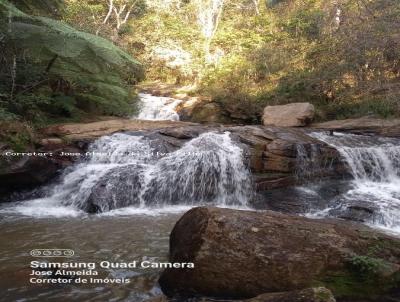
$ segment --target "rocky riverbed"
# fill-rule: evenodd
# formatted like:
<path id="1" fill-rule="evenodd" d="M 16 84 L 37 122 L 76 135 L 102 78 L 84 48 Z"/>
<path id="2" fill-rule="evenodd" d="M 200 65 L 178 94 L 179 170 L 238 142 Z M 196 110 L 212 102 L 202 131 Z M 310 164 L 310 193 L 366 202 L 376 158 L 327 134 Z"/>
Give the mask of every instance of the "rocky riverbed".
<path id="1" fill-rule="evenodd" d="M 245 160 L 252 173 L 254 187 L 255 191 L 264 191 L 288 186 L 315 178 L 326 177 L 342 177 L 346 175 L 346 170 L 343 164 L 339 159 L 339 153 L 332 147 L 307 135 L 307 130 L 266 126 L 210 126 L 183 122 L 126 120 L 117 120 L 84 124 L 74 124 L 58 126 L 43 129 L 42 133 L 47 136 L 39 140 L 39 147 L 36 151 L 46 155 L 42 156 L 19 155 L 10 150 L 3 150 L 3 154 L 11 154 L 5 158 L 9 161 L 2 170 L 0 174 L 0 180 L 7 185 L 10 191 L 24 187 L 31 188 L 45 183 L 55 177 L 60 170 L 82 159 L 81 155 L 86 152 L 88 144 L 98 137 L 118 132 L 122 132 L 132 135 L 140 135 L 153 140 L 159 150 L 173 152 L 189 141 L 203 133 L 210 132 L 220 133 L 229 132 L 234 140 L 238 142 L 246 151 Z"/>
<path id="2" fill-rule="evenodd" d="M 196 208 L 185 214 L 176 224 L 170 239 L 170 261 L 195 262 L 195 270 L 165 270 L 160 280 L 162 291 L 170 297 L 162 296 L 156 284 L 160 270 L 154 271 L 147 289 L 127 287 L 120 288 L 124 300 L 130 298 L 129 290 L 140 292 L 139 302 L 151 297 L 152 301 L 211 301 L 232 299 L 236 301 L 310 301 L 328 302 L 339 301 L 394 301 L 399 295 L 399 239 L 359 223 L 367 223 L 393 230 L 397 227 L 397 195 L 396 182 L 398 122 L 365 119 L 315 125 L 299 128 L 253 125 L 200 124 L 176 121 L 124 120 L 120 119 L 92 123 L 58 125 L 43 129 L 35 147 L 21 154 L 4 146 L 0 174 L 2 201 L 19 201 L 2 206 L 0 212 L 5 218 L 3 227 L 8 234 L 20 228 L 20 217 L 73 217 L 77 223 L 82 219 L 99 230 L 113 222 L 106 217 L 138 215 L 146 227 L 153 228 L 151 219 L 142 219 L 143 215 L 165 215 L 168 226 L 164 226 L 164 218 L 159 219 L 162 231 L 153 233 L 153 244 L 144 237 L 134 245 L 164 244 L 173 223 L 183 211 L 200 204 L 241 209 Z M 45 227 L 38 234 L 37 241 L 57 235 Z M 104 149 L 109 152 L 107 160 L 92 154 Z M 131 160 L 126 154 L 138 150 L 139 159 Z M 85 241 L 97 245 L 87 232 L 82 230 Z M 357 159 L 366 166 L 352 167 L 352 161 Z M 168 256 L 164 248 L 157 256 L 162 260 Z M 191 151 L 198 154 L 196 159 L 187 156 Z M 97 213 L 99 218 L 90 218 L 87 213 Z M 375 189 L 384 195 L 370 195 Z M 341 219 L 314 219 L 327 216 Z M 340 133 L 357 133 L 356 137 L 349 136 Z M 355 144 L 356 152 L 345 143 Z M 106 287 L 102 294 L 109 295 Z M 121 247 L 117 240 L 113 245 Z M 79 296 L 84 297 L 85 293 L 80 291 Z"/>

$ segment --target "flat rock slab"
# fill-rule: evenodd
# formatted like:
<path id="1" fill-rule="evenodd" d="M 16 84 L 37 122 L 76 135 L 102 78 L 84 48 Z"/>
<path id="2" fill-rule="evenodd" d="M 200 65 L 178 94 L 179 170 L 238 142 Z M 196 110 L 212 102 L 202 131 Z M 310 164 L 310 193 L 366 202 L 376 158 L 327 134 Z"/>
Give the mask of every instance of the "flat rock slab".
<path id="1" fill-rule="evenodd" d="M 150 130 L 173 127 L 197 125 L 193 123 L 174 121 L 163 121 L 141 120 L 127 120 L 119 119 L 117 120 L 112 120 L 89 123 L 80 123 L 51 126 L 43 129 L 41 131 L 44 135 L 51 136 L 62 137 L 68 140 L 77 140 L 92 139 L 122 131 L 133 131 Z"/>
<path id="2" fill-rule="evenodd" d="M 374 134 L 392 137 L 400 137 L 400 119 L 382 119 L 366 117 L 355 119 L 336 120 L 320 123 L 312 124 L 312 128 L 318 129 L 351 132 L 357 134 Z"/>

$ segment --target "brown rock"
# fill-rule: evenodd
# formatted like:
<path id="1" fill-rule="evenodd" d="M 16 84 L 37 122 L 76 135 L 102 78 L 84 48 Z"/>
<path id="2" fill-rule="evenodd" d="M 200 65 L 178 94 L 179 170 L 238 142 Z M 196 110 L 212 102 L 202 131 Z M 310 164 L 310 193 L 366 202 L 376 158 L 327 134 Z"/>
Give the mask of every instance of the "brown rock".
<path id="1" fill-rule="evenodd" d="M 183 98 L 181 97 L 177 97 L 177 99 L 183 99 L 183 101 L 175 108 L 181 118 L 181 120 L 190 120 L 193 114 L 193 111 L 198 105 L 199 107 L 203 99 L 199 97 L 187 97 Z"/>
<path id="2" fill-rule="evenodd" d="M 196 124 L 176 121 L 163 121 L 141 120 L 128 120 L 120 119 L 118 120 L 111 120 L 98 122 L 88 123 L 67 124 L 48 127 L 41 130 L 43 134 L 67 138 L 65 139 L 72 140 L 94 139 L 101 136 L 108 135 L 118 132 L 127 131 L 134 131 L 151 130 L 172 127 L 195 125 Z"/>
<path id="3" fill-rule="evenodd" d="M 55 176 L 60 166 L 58 162 L 52 158 L 47 156 L 23 156 L 19 157 L 16 157 L 11 161 L 6 164 L 3 163 L 0 172 L 0 178 L 1 188 L 4 192 L 14 190 L 12 189 L 29 188 L 43 184 Z"/>
<path id="4" fill-rule="evenodd" d="M 264 108 L 262 120 L 264 125 L 272 125 L 282 127 L 298 127 L 305 126 L 311 122 L 314 118 L 315 110 L 313 105 L 309 103 L 293 103 L 285 105 L 269 106 Z"/>
<path id="5" fill-rule="evenodd" d="M 335 120 L 322 123 L 317 123 L 312 125 L 313 128 L 319 129 L 341 131 L 351 132 L 357 134 L 376 134 L 384 136 L 393 137 L 400 137 L 400 119 L 382 119 L 367 117 L 364 117 L 356 119 Z"/>
<path id="6" fill-rule="evenodd" d="M 155 297 L 151 298 L 150 298 L 144 301 L 145 302 L 167 302 L 169 301 L 167 297 L 162 295 L 158 296 Z"/>
<path id="7" fill-rule="evenodd" d="M 180 295 L 196 295 L 222 297 L 248 298 L 267 293 L 297 290 L 314 286 L 319 284 L 328 288 L 339 297 L 356 296 L 360 298 L 367 298 L 400 288 L 400 239 L 389 236 L 365 226 L 332 219 L 314 220 L 302 217 L 280 214 L 270 211 L 260 212 L 213 208 L 195 208 L 186 213 L 176 224 L 170 236 L 170 262 L 194 262 L 194 268 L 178 269 L 166 269 L 159 280 L 163 292 L 169 296 Z"/>
<path id="8" fill-rule="evenodd" d="M 254 298 L 243 301 L 244 302 L 336 302 L 336 301 L 330 290 L 323 287 L 319 287 L 315 288 L 310 288 L 302 290 L 296 291 L 277 293 L 269 293 L 260 295 Z"/>
<path id="9" fill-rule="evenodd" d="M 293 172 L 295 168 L 296 164 L 296 159 L 294 158 L 289 157 L 281 156 L 268 152 L 264 152 L 263 155 L 265 159 L 264 166 L 264 170 L 266 171 L 281 172 Z"/>
<path id="10" fill-rule="evenodd" d="M 193 302 L 253 302 L 336 302 L 336 301 L 331 292 L 331 291 L 323 287 L 319 287 L 315 288 L 310 288 L 302 290 L 286 292 L 274 293 L 269 293 L 263 294 L 253 298 L 244 300 L 230 300 L 224 299 L 222 300 L 206 298 L 193 298 L 185 300 L 180 300 L 178 301 Z M 155 299 L 154 302 L 164 302 L 168 301 L 165 297 L 161 297 L 166 300 L 159 300 Z M 147 300 L 144 302 L 153 302 L 153 300 Z"/>
<path id="11" fill-rule="evenodd" d="M 268 145 L 267 149 L 270 153 L 282 156 L 291 157 L 295 157 L 297 156 L 297 152 L 295 146 L 292 142 L 285 140 L 280 139 L 276 139 Z"/>
<path id="12" fill-rule="evenodd" d="M 255 174 L 254 177 L 257 191 L 265 191 L 279 188 L 291 186 L 295 184 L 297 180 L 295 176 L 287 175 L 288 174 L 274 173 L 265 173 L 263 174 Z"/>
<path id="13" fill-rule="evenodd" d="M 45 138 L 47 139 L 42 139 L 39 144 L 45 147 L 49 147 L 58 146 L 65 144 L 63 140 L 59 138 Z"/>

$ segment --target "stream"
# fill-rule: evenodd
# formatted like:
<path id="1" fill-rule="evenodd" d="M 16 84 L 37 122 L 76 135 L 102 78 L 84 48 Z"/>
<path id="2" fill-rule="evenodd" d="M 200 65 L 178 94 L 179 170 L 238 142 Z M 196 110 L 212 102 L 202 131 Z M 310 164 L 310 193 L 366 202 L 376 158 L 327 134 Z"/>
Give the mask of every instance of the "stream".
<path id="1" fill-rule="evenodd" d="M 85 262 L 127 262 L 138 261 L 167 262 L 169 233 L 183 212 L 197 205 L 212 205 L 242 209 L 251 209 L 252 189 L 251 174 L 243 160 L 243 150 L 231 138 L 229 132 L 221 133 L 206 132 L 187 142 L 178 149 L 171 152 L 158 143 L 156 138 L 145 137 L 139 134 L 125 134 L 119 133 L 99 138 L 89 147 L 90 157 L 66 169 L 58 181 L 43 188 L 44 197 L 0 205 L 0 225 L 2 232 L 0 257 L 1 301 L 143 301 L 161 293 L 157 283 L 160 268 L 99 268 L 99 276 L 113 278 L 129 278 L 130 282 L 126 284 L 46 285 L 48 284 L 29 284 L 30 262 L 35 259 L 29 253 L 35 249 L 69 249 L 75 252 L 74 261 Z M 336 148 L 350 169 L 353 179 L 349 181 L 335 181 L 333 185 L 321 182 L 290 188 L 291 197 L 313 204 L 311 208 L 300 214 L 315 218 L 330 216 L 342 218 L 350 210 L 359 210 L 364 214 L 361 221 L 400 235 L 400 142 L 394 139 L 360 136 L 336 133 L 332 136 L 321 132 L 315 132 L 310 135 Z M 174 109 L 180 101 L 168 98 L 141 94 L 141 111 L 135 118 L 154 120 L 180 120 Z M 329 196 L 326 186 L 339 188 Z"/>

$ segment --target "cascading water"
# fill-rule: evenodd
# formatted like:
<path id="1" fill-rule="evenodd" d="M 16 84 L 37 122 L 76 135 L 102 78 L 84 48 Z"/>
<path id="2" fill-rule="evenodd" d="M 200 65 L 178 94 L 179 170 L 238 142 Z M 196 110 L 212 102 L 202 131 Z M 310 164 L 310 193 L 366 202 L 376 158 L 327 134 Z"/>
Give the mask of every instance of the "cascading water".
<path id="1" fill-rule="evenodd" d="M 69 261 L 96 262 L 106 261 L 125 262 L 149 260 L 159 263 L 167 262 L 169 233 L 182 213 L 195 205 L 208 204 L 243 208 L 246 204 L 252 193 L 249 172 L 243 160 L 244 152 L 230 132 L 193 133 L 190 140 L 172 138 L 157 131 L 145 134 L 138 132 L 133 134 L 119 133 L 102 137 L 92 143 L 79 162 L 65 170 L 57 183 L 43 188 L 46 197 L 0 205 L 0 225 L 4 236 L 0 242 L 3 248 L 0 252 L 0 257 L 3 261 L 0 270 L 0 275 L 11 284 L 4 298 L 9 301 L 18 301 L 28 296 L 39 297 L 34 301 L 52 300 L 97 301 L 114 300 L 142 302 L 161 294 L 157 281 L 161 269 L 110 268 L 98 270 L 101 278 L 129 278 L 131 283 L 121 284 L 88 284 L 84 287 L 76 286 L 71 287 L 27 286 L 26 279 L 12 272 L 21 272 L 21 262 L 25 267 L 33 258 L 28 251 L 40 248 L 66 248 L 74 250 L 77 257 Z M 143 106 L 139 119 L 178 119 L 174 104 L 169 99 L 142 95 Z M 105 212 L 101 215 L 85 215 L 85 212 Z"/>
<path id="2" fill-rule="evenodd" d="M 325 142 L 338 150 L 347 164 L 353 177 L 350 190 L 340 196 L 337 205 L 328 210 L 323 211 L 324 214 L 335 213 L 339 208 L 352 207 L 369 207 L 373 213 L 369 222 L 376 225 L 385 227 L 392 230 L 400 231 L 400 141 L 397 139 L 357 135 L 336 133 L 331 135 L 321 132 L 311 134 L 311 136 Z"/>
<path id="3" fill-rule="evenodd" d="M 305 145 L 301 144 L 296 144 L 296 175 L 298 179 L 311 179 L 315 177 L 323 175 L 323 171 L 328 171 L 332 169 L 332 160 L 326 159 L 319 145 L 315 144 L 309 144 Z"/>
<path id="4" fill-rule="evenodd" d="M 200 135 L 173 152 L 157 152 L 163 148 L 163 142 L 141 136 L 118 133 L 110 136 L 103 136 L 89 146 L 85 160 L 66 170 L 60 183 L 45 188 L 46 197 L 21 203 L 11 209 L 26 215 L 49 215 L 53 216 L 76 215 L 76 209 L 92 213 L 103 212 L 132 206 L 138 209 L 161 208 L 173 205 L 182 205 L 189 206 L 207 203 L 223 206 L 245 206 L 252 193 L 249 172 L 243 161 L 243 151 L 232 139 L 228 132 L 222 133 L 208 132 Z M 164 97 L 158 97 L 141 93 L 142 108 L 138 118 L 158 120 L 178 120 L 179 116 L 174 109 L 180 101 Z"/>
<path id="5" fill-rule="evenodd" d="M 180 100 L 167 97 L 163 97 L 155 96 L 149 94 L 139 93 L 140 101 L 140 113 L 134 118 L 146 120 L 179 120 L 179 116 L 175 109 L 182 101 Z"/>
<path id="6" fill-rule="evenodd" d="M 245 206 L 251 194 L 251 186 L 249 173 L 243 162 L 242 149 L 235 144 L 228 133 L 217 133 L 207 132 L 186 143 L 182 148 L 158 158 L 156 150 L 151 147 L 152 141 L 142 136 L 136 136 L 124 134 L 118 134 L 102 137 L 92 144 L 88 152 L 90 159 L 73 167 L 70 171 L 66 171 L 61 183 L 49 189 L 48 197 L 31 201 L 17 207 L 21 213 L 28 214 L 32 211 L 41 211 L 45 213 L 53 213 L 61 206 L 69 206 L 90 212 L 103 212 L 132 205 L 139 208 L 153 207 L 160 208 L 171 205 L 198 205 L 206 203 L 211 203 L 222 206 L 232 205 Z"/>

